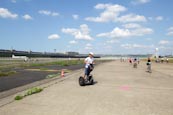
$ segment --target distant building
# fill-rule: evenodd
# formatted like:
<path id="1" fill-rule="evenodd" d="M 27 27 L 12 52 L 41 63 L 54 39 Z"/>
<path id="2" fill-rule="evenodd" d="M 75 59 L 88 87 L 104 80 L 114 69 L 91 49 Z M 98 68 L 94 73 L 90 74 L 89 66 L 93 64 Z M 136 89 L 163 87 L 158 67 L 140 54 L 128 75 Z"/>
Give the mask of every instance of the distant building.
<path id="1" fill-rule="evenodd" d="M 18 56 L 12 55 L 12 58 L 15 59 L 24 59 L 25 62 L 26 60 L 27 62 L 28 58 L 27 56 Z"/>
<path id="2" fill-rule="evenodd" d="M 65 54 L 72 56 L 79 55 L 79 53 L 77 52 L 66 52 Z"/>

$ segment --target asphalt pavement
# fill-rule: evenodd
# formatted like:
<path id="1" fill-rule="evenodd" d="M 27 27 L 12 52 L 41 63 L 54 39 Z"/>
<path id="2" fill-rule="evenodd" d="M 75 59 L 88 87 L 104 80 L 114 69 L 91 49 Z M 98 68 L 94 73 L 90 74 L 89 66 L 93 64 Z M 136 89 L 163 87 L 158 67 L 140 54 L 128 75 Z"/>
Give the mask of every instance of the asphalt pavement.
<path id="1" fill-rule="evenodd" d="M 134 68 L 129 64 L 125 62 L 114 61 L 112 62 L 104 63 L 96 66 L 92 73 L 94 77 L 95 81 L 95 85 L 85 86 L 83 87 L 79 86 L 78 81 L 79 76 L 83 74 L 82 70 L 67 76 L 64 78 L 53 81 L 40 93 L 29 96 L 19 101 L 12 101 L 3 105 L 1 103 L 5 100 L 9 100 L 13 97 L 7 97 L 6 99 L 0 100 L 0 115 L 173 115 L 173 76 L 172 72 L 173 66 L 164 64 L 153 64 L 153 69 L 152 73 L 146 72 L 146 67 L 145 63 L 141 63 L 138 68 Z"/>

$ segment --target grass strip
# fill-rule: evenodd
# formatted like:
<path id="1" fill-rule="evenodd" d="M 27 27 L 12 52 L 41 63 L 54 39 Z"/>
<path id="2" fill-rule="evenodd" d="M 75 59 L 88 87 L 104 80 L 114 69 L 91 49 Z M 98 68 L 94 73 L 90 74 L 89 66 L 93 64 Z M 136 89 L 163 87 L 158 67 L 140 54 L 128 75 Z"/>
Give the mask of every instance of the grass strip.
<path id="1" fill-rule="evenodd" d="M 18 72 L 15 71 L 10 71 L 4 72 L 0 71 L 0 77 L 8 76 L 14 74 Z"/>
<path id="2" fill-rule="evenodd" d="M 44 90 L 42 89 L 44 88 L 39 88 L 35 87 L 30 89 L 23 95 L 19 95 L 15 96 L 14 100 L 15 99 L 16 100 L 20 100 L 27 96 L 38 93 Z"/>

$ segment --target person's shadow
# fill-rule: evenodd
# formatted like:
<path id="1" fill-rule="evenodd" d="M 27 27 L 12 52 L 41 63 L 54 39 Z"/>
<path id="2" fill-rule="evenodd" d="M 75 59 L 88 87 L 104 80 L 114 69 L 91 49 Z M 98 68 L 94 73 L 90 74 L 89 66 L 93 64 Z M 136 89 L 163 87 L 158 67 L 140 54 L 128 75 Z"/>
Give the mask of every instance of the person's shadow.
<path id="1" fill-rule="evenodd" d="M 94 81 L 93 84 L 94 85 L 98 83 L 97 81 Z"/>

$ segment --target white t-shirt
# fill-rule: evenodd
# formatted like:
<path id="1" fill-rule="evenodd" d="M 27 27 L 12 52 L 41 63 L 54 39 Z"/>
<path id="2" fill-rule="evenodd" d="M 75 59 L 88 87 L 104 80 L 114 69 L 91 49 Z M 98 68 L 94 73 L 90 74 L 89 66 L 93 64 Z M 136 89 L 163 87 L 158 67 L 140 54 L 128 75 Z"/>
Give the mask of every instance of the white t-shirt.
<path id="1" fill-rule="evenodd" d="M 87 57 L 86 59 L 85 57 L 85 61 L 86 63 L 85 68 L 88 68 L 89 65 L 93 63 L 94 59 L 94 58 Z"/>

